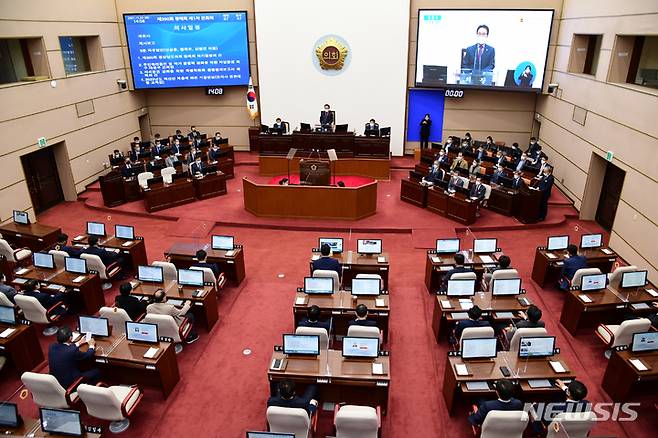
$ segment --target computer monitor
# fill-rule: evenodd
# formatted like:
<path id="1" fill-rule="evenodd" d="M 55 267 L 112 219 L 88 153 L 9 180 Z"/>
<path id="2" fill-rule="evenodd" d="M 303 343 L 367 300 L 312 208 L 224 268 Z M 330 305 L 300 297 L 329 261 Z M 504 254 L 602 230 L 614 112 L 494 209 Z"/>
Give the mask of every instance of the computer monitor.
<path id="1" fill-rule="evenodd" d="M 348 132 L 348 124 L 340 124 L 335 126 L 335 132 L 338 133 L 344 133 Z"/>
<path id="2" fill-rule="evenodd" d="M 380 136 L 385 137 L 389 137 L 391 134 L 391 128 L 389 127 L 385 127 L 380 129 Z"/>
<path id="3" fill-rule="evenodd" d="M 159 343 L 158 328 L 156 324 L 134 322 L 130 321 L 126 321 L 126 338 L 130 341 L 144 343 L 155 344 Z"/>
<path id="4" fill-rule="evenodd" d="M 450 296 L 473 296 L 475 293 L 475 287 L 476 279 L 455 279 L 453 280 L 448 280 L 447 295 Z"/>
<path id="5" fill-rule="evenodd" d="M 2 401 L 4 402 L 0 402 L 0 427 L 14 428 L 19 427 L 21 422 L 18 413 L 17 405 L 13 403 Z"/>
<path id="6" fill-rule="evenodd" d="M 304 293 L 316 295 L 329 294 L 333 294 L 334 283 L 333 285 L 334 279 L 331 277 L 304 277 Z"/>
<path id="7" fill-rule="evenodd" d="M 268 133 L 269 131 L 269 126 L 265 124 L 261 124 L 260 127 L 260 132 L 263 133 Z"/>
<path id="8" fill-rule="evenodd" d="M 14 223 L 26 225 L 29 224 L 29 216 L 27 212 L 17 210 L 13 210 L 13 219 Z"/>
<path id="9" fill-rule="evenodd" d="M 381 254 L 382 250 L 382 239 L 357 239 L 357 252 L 360 254 Z"/>
<path id="10" fill-rule="evenodd" d="M 494 279 L 492 285 L 492 292 L 493 296 L 506 296 L 519 295 L 521 292 L 521 278 L 511 278 L 509 279 Z"/>
<path id="11" fill-rule="evenodd" d="M 581 240 L 580 249 L 589 249 L 598 248 L 603 246 L 603 234 L 599 233 L 594 234 L 585 234 L 581 236 Z"/>
<path id="12" fill-rule="evenodd" d="M 351 294 L 355 296 L 379 296 L 381 287 L 380 279 L 376 278 L 353 278 L 352 283 Z"/>
<path id="13" fill-rule="evenodd" d="M 469 338 L 461 340 L 461 356 L 463 360 L 478 359 L 486 359 L 495 358 L 497 354 L 497 338 Z"/>
<path id="14" fill-rule="evenodd" d="M 84 430 L 82 425 L 79 411 L 47 408 L 40 408 L 40 417 L 41 429 L 45 432 L 55 434 L 59 434 L 71 436 L 78 436 L 80 437 L 84 435 Z"/>
<path id="15" fill-rule="evenodd" d="M 15 310 L 13 307 L 9 306 L 1 306 L 0 304 L 0 323 L 11 325 L 16 325 Z"/>
<path id="16" fill-rule="evenodd" d="M 496 252 L 497 246 L 497 238 L 485 238 L 483 239 L 474 239 L 473 246 L 473 252 L 477 254 L 484 253 L 492 253 Z"/>
<path id="17" fill-rule="evenodd" d="M 67 272 L 80 274 L 84 274 L 88 273 L 87 268 L 86 260 L 77 258 L 69 257 L 65 257 L 65 271 Z"/>
<path id="18" fill-rule="evenodd" d="M 55 267 L 54 258 L 52 254 L 41 252 L 33 252 L 33 258 L 34 266 L 38 268 L 52 269 Z"/>
<path id="19" fill-rule="evenodd" d="M 79 315 L 79 329 L 80 333 L 91 333 L 92 336 L 96 336 L 105 337 L 109 336 L 109 322 L 107 318 L 85 316 Z"/>
<path id="20" fill-rule="evenodd" d="M 586 275 L 582 276 L 581 283 L 581 291 L 595 291 L 602 290 L 606 288 L 607 278 L 607 274 L 594 274 L 592 275 Z"/>
<path id="21" fill-rule="evenodd" d="M 295 438 L 294 434 L 283 433 L 267 432 L 261 432 L 247 431 L 246 438 Z"/>
<path id="22" fill-rule="evenodd" d="M 436 239 L 436 249 L 437 253 L 456 253 L 460 251 L 460 238 L 453 238 L 451 239 Z"/>
<path id="23" fill-rule="evenodd" d="M 646 270 L 641 271 L 623 272 L 621 278 L 620 287 L 625 288 L 631 288 L 642 287 L 647 284 L 647 277 L 648 271 Z"/>
<path id="24" fill-rule="evenodd" d="M 647 352 L 658 351 L 658 332 L 655 331 L 651 332 L 646 332 L 634 333 L 631 345 L 631 352 L 635 353 L 642 352 Z"/>
<path id="25" fill-rule="evenodd" d="M 106 236 L 105 225 L 104 223 L 92 222 L 87 222 L 87 233 L 88 235 L 99 236 Z"/>
<path id="26" fill-rule="evenodd" d="M 549 251 L 562 250 L 567 248 L 569 244 L 569 236 L 549 236 L 547 243 L 547 250 Z"/>
<path id="27" fill-rule="evenodd" d="M 115 237 L 121 239 L 130 240 L 134 240 L 134 227 L 132 226 L 120 225 L 115 225 Z"/>
<path id="28" fill-rule="evenodd" d="M 344 337 L 342 347 L 342 356 L 345 358 L 368 359 L 377 358 L 379 354 L 379 338 L 346 337 Z"/>
<path id="29" fill-rule="evenodd" d="M 212 237 L 211 246 L 213 250 L 234 250 L 234 237 L 226 235 L 213 235 Z"/>
<path id="30" fill-rule="evenodd" d="M 519 347 L 518 354 L 520 358 L 528 358 L 549 357 L 554 354 L 555 346 L 555 336 L 537 336 L 535 337 L 521 337 Z"/>
<path id="31" fill-rule="evenodd" d="M 204 286 L 204 272 L 200 270 L 196 269 L 178 269 L 178 284 L 184 286 L 189 286 L 200 287 Z"/>
<path id="32" fill-rule="evenodd" d="M 318 244 L 318 248 L 321 248 L 323 244 L 328 244 L 330 247 L 333 253 L 342 253 L 343 251 L 343 239 L 341 238 L 325 238 L 321 237 L 319 240 Z"/>
<path id="33" fill-rule="evenodd" d="M 302 123 L 304 122 L 300 123 L 300 131 L 303 132 L 310 132 L 311 130 L 311 125 L 308 123 Z"/>
<path id="34" fill-rule="evenodd" d="M 320 354 L 320 341 L 318 335 L 306 335 L 284 334 L 283 337 L 283 354 L 291 355 L 316 356 Z"/>
<path id="35" fill-rule="evenodd" d="M 138 265 L 138 274 L 137 276 L 138 280 L 145 282 L 162 283 L 164 280 L 163 268 L 160 266 Z"/>

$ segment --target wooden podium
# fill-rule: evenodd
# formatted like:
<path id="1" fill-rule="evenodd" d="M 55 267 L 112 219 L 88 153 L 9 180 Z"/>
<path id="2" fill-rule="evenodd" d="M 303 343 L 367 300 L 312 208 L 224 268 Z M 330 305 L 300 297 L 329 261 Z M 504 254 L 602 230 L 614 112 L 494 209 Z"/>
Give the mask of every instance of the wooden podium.
<path id="1" fill-rule="evenodd" d="M 305 159 L 300 161 L 299 165 L 300 173 L 300 185 L 329 186 L 331 178 L 330 162 L 326 161 Z"/>
<path id="2" fill-rule="evenodd" d="M 100 176 L 99 179 L 103 200 L 106 207 L 114 207 L 122 204 L 126 202 L 126 197 L 123 177 L 121 173 L 117 171 L 112 171 L 104 176 Z"/>
<path id="3" fill-rule="evenodd" d="M 537 223 L 538 219 L 542 197 L 541 191 L 527 188 L 523 188 L 517 194 L 515 202 L 514 215 L 516 219 L 525 224 Z"/>

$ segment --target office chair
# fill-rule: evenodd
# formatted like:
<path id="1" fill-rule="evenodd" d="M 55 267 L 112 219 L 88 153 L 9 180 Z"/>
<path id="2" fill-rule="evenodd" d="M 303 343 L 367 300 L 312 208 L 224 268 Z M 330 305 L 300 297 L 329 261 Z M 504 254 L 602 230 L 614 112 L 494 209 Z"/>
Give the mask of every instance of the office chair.
<path id="1" fill-rule="evenodd" d="M 361 274 L 357 274 L 355 278 L 359 279 L 363 278 L 370 279 L 378 279 L 380 283 L 380 291 L 384 289 L 384 282 L 382 277 L 378 274 L 360 273 Z"/>
<path id="2" fill-rule="evenodd" d="M 86 408 L 88 414 L 96 418 L 111 421 L 109 428 L 110 432 L 115 433 L 120 433 L 126 430 L 129 426 L 130 422 L 128 417 L 132 414 L 143 397 L 143 391 L 137 386 L 108 386 L 102 383 L 100 383 L 94 386 L 86 384 L 81 384 L 78 388 L 78 393 Z"/>
<path id="3" fill-rule="evenodd" d="M 300 335 L 315 335 L 319 336 L 320 348 L 322 350 L 328 350 L 329 346 L 329 336 L 326 329 L 321 327 L 308 327 L 300 326 L 295 329 L 295 334 Z"/>
<path id="4" fill-rule="evenodd" d="M 35 297 L 18 294 L 14 298 L 17 305 L 22 311 L 25 319 L 34 323 L 47 325 L 46 326 L 42 333 L 45 336 L 52 336 L 57 332 L 58 328 L 52 325 L 52 324 L 60 320 L 63 315 L 55 313 L 56 310 L 61 309 L 67 309 L 68 307 L 62 303 L 58 303 L 49 309 L 45 309 Z"/>
<path id="5" fill-rule="evenodd" d="M 375 408 L 367 406 L 349 405 L 342 405 L 336 404 L 334 412 L 334 424 L 336 431 L 336 438 L 378 438 L 381 425 L 381 413 L 379 407 Z"/>
<path id="6" fill-rule="evenodd" d="M 632 265 L 630 266 L 619 266 L 612 272 L 607 275 L 608 281 L 610 287 L 616 289 L 619 287 L 623 273 L 628 272 L 634 272 L 638 270 L 637 266 Z"/>
<path id="7" fill-rule="evenodd" d="M 485 280 L 483 275 L 482 285 L 482 289 L 492 293 L 493 285 L 493 281 L 501 279 L 512 279 L 521 277 L 516 269 L 498 269 L 492 273 L 490 278 L 488 284 L 485 284 Z"/>
<path id="8" fill-rule="evenodd" d="M 29 248 L 25 248 L 13 249 L 9 243 L 5 239 L 0 239 L 0 255 L 5 257 L 6 260 L 10 262 L 16 263 L 22 266 L 27 265 L 30 263 L 32 252 Z"/>
<path id="9" fill-rule="evenodd" d="M 381 331 L 378 327 L 366 326 L 354 325 L 348 326 L 347 335 L 349 337 L 372 338 L 379 338 L 380 349 L 383 344 L 383 335 Z"/>
<path id="10" fill-rule="evenodd" d="M 2 306 L 11 307 L 15 307 L 14 303 L 12 303 L 9 299 L 4 293 L 0 291 L 0 305 Z"/>
<path id="11" fill-rule="evenodd" d="M 487 327 L 470 327 L 463 330 L 459 340 L 459 344 L 461 347 L 463 339 L 484 338 L 494 338 L 494 330 L 491 326 Z"/>
<path id="12" fill-rule="evenodd" d="M 580 287 L 582 283 L 582 277 L 586 275 L 592 275 L 601 274 L 600 269 L 596 268 L 583 268 L 577 270 L 569 283 L 570 287 Z M 565 280 L 569 280 L 565 278 Z"/>
<path id="13" fill-rule="evenodd" d="M 106 306 L 100 308 L 99 313 L 99 317 L 107 319 L 109 324 L 112 328 L 112 334 L 116 336 L 120 335 L 125 334 L 125 321 L 133 321 L 128 314 L 124 309 L 116 307 L 104 307 Z M 143 316 L 142 314 L 141 317 L 136 320 L 140 321 Z"/>
<path id="14" fill-rule="evenodd" d="M 524 430 L 527 426 L 529 419 L 528 413 L 524 411 L 494 411 L 488 413 L 484 421 L 480 430 L 480 438 L 522 438 Z M 474 435 L 476 431 L 474 426 Z"/>
<path id="15" fill-rule="evenodd" d="M 339 276 L 337 272 L 332 270 L 323 270 L 320 269 L 313 271 L 313 277 L 327 277 L 333 279 L 333 292 L 335 293 L 339 291 L 341 286 Z"/>
<path id="16" fill-rule="evenodd" d="M 53 375 L 30 372 L 24 372 L 21 376 L 21 380 L 26 387 L 32 394 L 33 401 L 40 407 L 59 409 L 69 409 L 75 406 L 80 400 L 77 391 L 78 386 L 83 382 L 84 378 L 80 377 L 75 381 L 65 390 Z"/>
<path id="17" fill-rule="evenodd" d="M 512 338 L 510 342 L 509 349 L 510 352 L 518 353 L 520 341 L 522 337 L 531 337 L 544 336 L 548 335 L 546 328 L 537 327 L 539 328 L 520 328 L 516 329 Z"/>
<path id="18" fill-rule="evenodd" d="M 555 416 L 547 428 L 547 433 L 546 438 L 557 438 L 566 436 L 570 438 L 587 438 L 591 430 L 595 425 L 597 420 L 595 412 L 590 411 L 586 412 L 563 412 Z"/>
<path id="19" fill-rule="evenodd" d="M 50 249 L 49 254 L 53 255 L 55 266 L 60 269 L 63 269 L 65 266 L 65 258 L 70 256 L 69 255 L 68 253 L 64 251 L 55 250 L 51 250 Z"/>
<path id="20" fill-rule="evenodd" d="M 603 355 L 608 359 L 610 359 L 613 349 L 618 346 L 630 345 L 634 334 L 649 331 L 652 322 L 646 318 L 639 318 L 624 321 L 619 325 L 612 325 L 600 324 L 594 333 L 606 344 L 607 349 Z"/>
<path id="21" fill-rule="evenodd" d="M 148 185 L 147 180 L 148 180 L 154 177 L 154 174 L 151 172 L 142 172 L 137 175 L 138 185 L 143 188 L 148 188 Z"/>
<path id="22" fill-rule="evenodd" d="M 460 273 L 456 273 L 454 274 L 449 278 L 452 280 L 476 280 L 477 276 L 475 272 L 464 272 Z"/>
<path id="23" fill-rule="evenodd" d="M 91 270 L 97 271 L 101 280 L 103 281 L 102 288 L 104 290 L 109 290 L 112 286 L 111 280 L 118 276 L 121 271 L 121 265 L 117 262 L 113 262 L 106 267 L 99 256 L 92 254 L 81 254 L 79 258 L 86 260 L 89 268 Z"/>
<path id="24" fill-rule="evenodd" d="M 175 344 L 175 351 L 178 355 L 183 349 L 182 342 L 189 336 L 192 326 L 188 319 L 184 317 L 179 327 L 171 315 L 150 314 L 148 313 L 142 318 L 141 322 L 155 324 L 158 326 L 158 336 L 171 338 Z"/>
<path id="25" fill-rule="evenodd" d="M 161 170 L 161 176 L 163 177 L 163 181 L 168 184 L 172 184 L 172 175 L 176 173 L 176 169 L 172 167 L 166 167 Z"/>
<path id="26" fill-rule="evenodd" d="M 151 266 L 158 266 L 163 268 L 163 276 L 165 281 L 177 281 L 178 277 L 178 272 L 176 267 L 173 263 L 164 261 L 154 261 Z"/>
<path id="27" fill-rule="evenodd" d="M 310 419 L 306 410 L 301 408 L 290 408 L 274 406 L 267 407 L 266 415 L 270 432 L 279 433 L 285 433 L 292 434 L 297 438 L 312 438 L 315 433 L 318 416 L 316 411 Z"/>

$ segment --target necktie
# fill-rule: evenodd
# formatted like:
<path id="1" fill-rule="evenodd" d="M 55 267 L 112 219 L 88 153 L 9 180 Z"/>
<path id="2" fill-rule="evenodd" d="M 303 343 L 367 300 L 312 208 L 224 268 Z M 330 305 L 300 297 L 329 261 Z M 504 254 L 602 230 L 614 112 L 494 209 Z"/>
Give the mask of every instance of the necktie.
<path id="1" fill-rule="evenodd" d="M 478 65 L 481 69 L 481 58 L 484 48 L 484 46 L 480 44 L 479 46 L 478 44 Z"/>

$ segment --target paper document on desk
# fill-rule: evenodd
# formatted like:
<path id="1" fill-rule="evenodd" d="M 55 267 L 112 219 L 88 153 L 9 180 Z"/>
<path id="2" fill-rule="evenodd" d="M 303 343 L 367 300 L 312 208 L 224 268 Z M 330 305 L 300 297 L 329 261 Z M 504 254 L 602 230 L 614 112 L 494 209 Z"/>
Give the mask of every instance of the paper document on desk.
<path id="1" fill-rule="evenodd" d="M 83 240 L 86 237 L 83 235 L 79 235 L 75 237 L 72 239 L 75 241 Z"/>
<path id="2" fill-rule="evenodd" d="M 29 280 L 25 278 L 15 278 L 13 281 L 13 283 L 19 284 L 23 284 L 27 282 Z"/>
<path id="3" fill-rule="evenodd" d="M 464 364 L 455 364 L 455 369 L 458 376 L 466 376 L 469 374 L 468 371 L 467 366 Z"/>
<path id="4" fill-rule="evenodd" d="M 6 329 L 0 333 L 0 338 L 7 338 L 17 329 L 12 328 L 8 328 Z"/>
<path id="5" fill-rule="evenodd" d="M 562 373 L 566 372 L 566 370 L 560 361 L 549 361 L 549 363 L 554 372 L 558 373 Z"/>
<path id="6" fill-rule="evenodd" d="M 315 261 L 320 259 L 320 256 L 318 255 L 313 255 L 312 257 L 312 261 Z"/>
<path id="7" fill-rule="evenodd" d="M 448 309 L 452 308 L 451 304 L 449 300 L 441 300 L 441 305 L 443 308 Z"/>
<path id="8" fill-rule="evenodd" d="M 487 255 L 481 255 L 480 258 L 483 263 L 494 263 L 494 262 L 493 258 Z"/>
<path id="9" fill-rule="evenodd" d="M 646 292 L 652 296 L 654 297 L 658 297 L 658 292 L 656 290 L 652 289 L 646 289 Z"/>
<path id="10" fill-rule="evenodd" d="M 643 310 L 650 309 L 650 306 L 646 303 L 632 303 L 631 306 L 634 310 Z"/>
<path id="11" fill-rule="evenodd" d="M 30 271 L 30 270 L 26 268 L 22 268 L 16 271 L 15 270 L 15 274 L 20 275 L 22 275 Z"/>
<path id="12" fill-rule="evenodd" d="M 83 281 L 86 277 L 85 275 L 80 275 L 72 280 L 73 283 L 79 283 Z"/>
<path id="13" fill-rule="evenodd" d="M 132 241 L 129 241 L 125 242 L 121 245 L 124 247 L 126 247 L 132 245 L 133 243 Z"/>
<path id="14" fill-rule="evenodd" d="M 592 300 L 589 296 L 584 294 L 580 294 L 578 297 L 584 302 L 587 303 L 591 303 L 592 301 Z"/>
<path id="15" fill-rule="evenodd" d="M 550 253 L 546 253 L 546 256 L 550 259 L 555 259 L 558 257 L 554 255 L 555 254 Z"/>
<path id="16" fill-rule="evenodd" d="M 233 257 L 235 255 L 236 251 L 234 250 L 230 250 L 225 253 L 226 257 Z"/>
<path id="17" fill-rule="evenodd" d="M 531 388 L 548 388 L 553 387 L 548 379 L 530 379 L 529 378 L 528 383 Z"/>
<path id="18" fill-rule="evenodd" d="M 441 258 L 437 256 L 433 256 L 431 259 L 433 263 L 441 263 Z"/>
<path id="19" fill-rule="evenodd" d="M 450 266 L 442 266 L 438 268 L 440 269 L 438 270 L 443 271 L 449 271 L 454 267 Z"/>
<path id="20" fill-rule="evenodd" d="M 629 362 L 639 371 L 647 371 L 648 369 L 640 359 L 629 359 Z"/>
<path id="21" fill-rule="evenodd" d="M 380 263 L 386 263 L 386 257 L 382 256 L 378 256 L 377 258 L 377 262 Z"/>
<path id="22" fill-rule="evenodd" d="M 604 248 L 600 250 L 607 255 L 609 255 L 613 254 L 613 251 L 607 248 Z"/>
<path id="23" fill-rule="evenodd" d="M 372 374 L 375 375 L 382 375 L 384 374 L 383 365 L 382 363 L 372 363 Z"/>
<path id="24" fill-rule="evenodd" d="M 473 381 L 471 382 L 466 382 L 466 388 L 470 391 L 484 391 L 489 390 L 488 382 L 484 381 Z"/>
<path id="25" fill-rule="evenodd" d="M 295 301 L 295 305 L 302 305 L 306 304 L 306 297 L 304 296 L 300 296 L 302 297 L 297 297 Z"/>
<path id="26" fill-rule="evenodd" d="M 150 347 L 145 353 L 142 357 L 151 359 L 155 357 L 159 350 L 159 348 L 155 347 Z"/>
<path id="27" fill-rule="evenodd" d="M 473 301 L 460 299 L 459 301 L 460 307 L 463 310 L 468 310 L 472 308 L 474 304 L 473 305 Z"/>
<path id="28" fill-rule="evenodd" d="M 376 298 L 375 301 L 375 306 L 378 307 L 385 307 L 385 300 L 381 298 Z"/>

